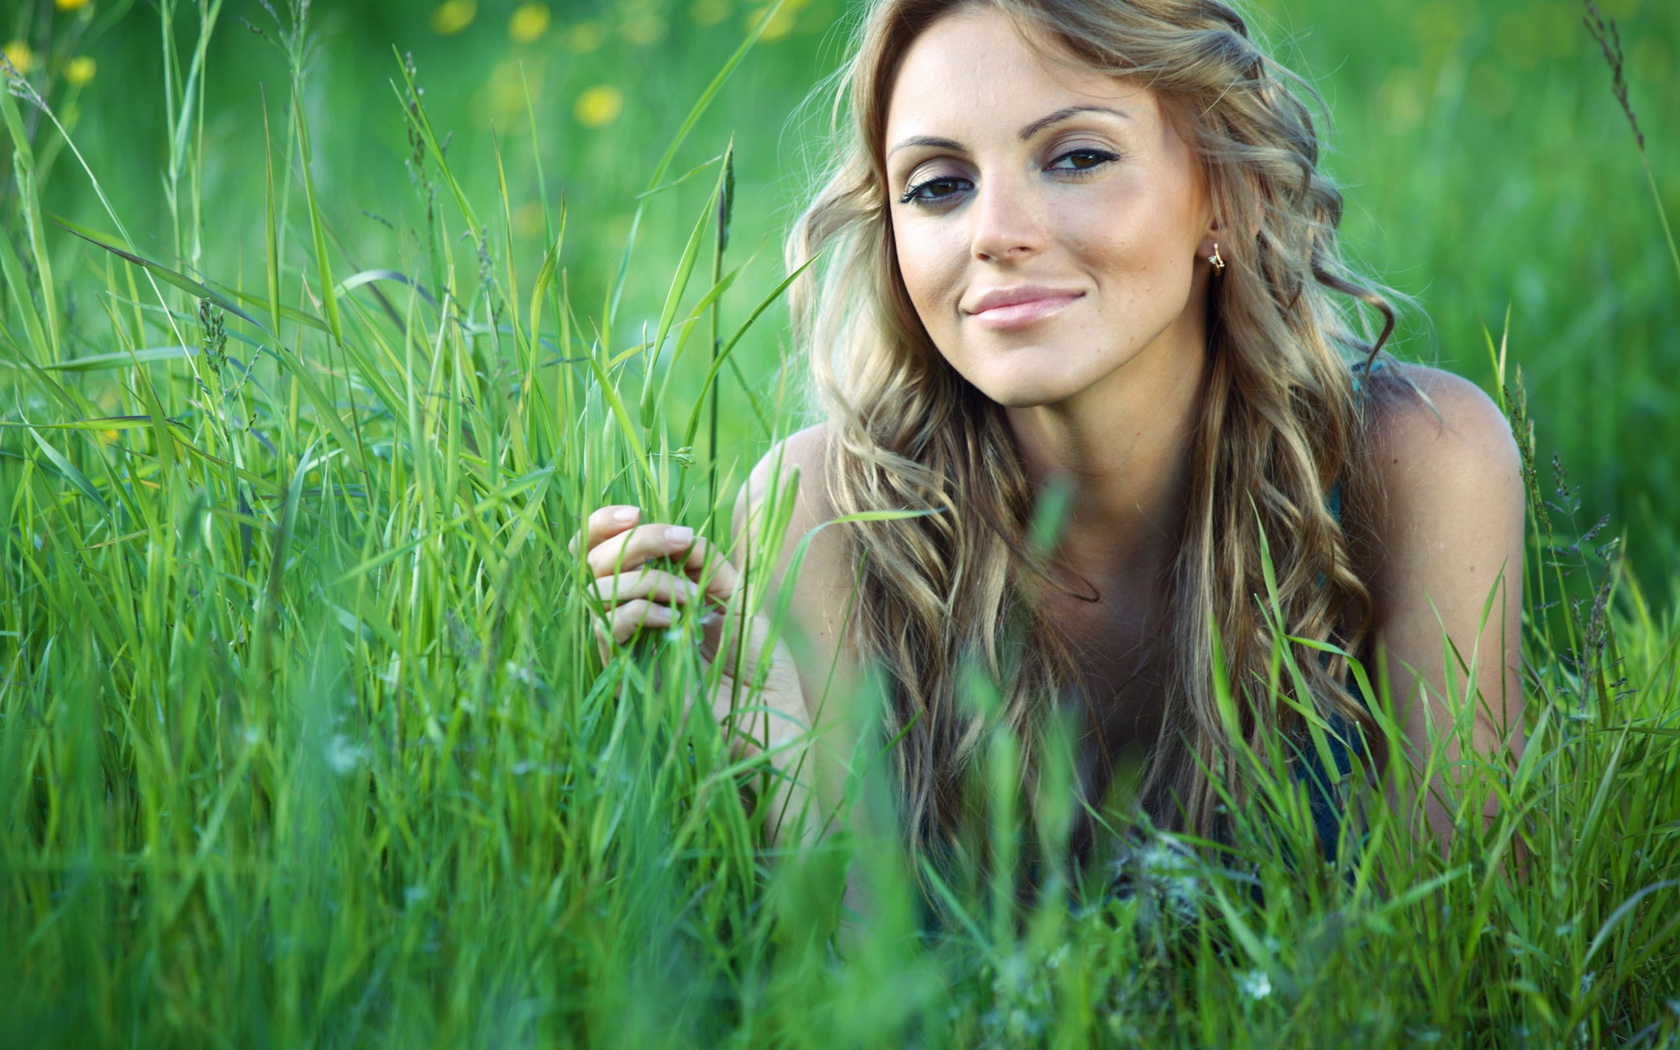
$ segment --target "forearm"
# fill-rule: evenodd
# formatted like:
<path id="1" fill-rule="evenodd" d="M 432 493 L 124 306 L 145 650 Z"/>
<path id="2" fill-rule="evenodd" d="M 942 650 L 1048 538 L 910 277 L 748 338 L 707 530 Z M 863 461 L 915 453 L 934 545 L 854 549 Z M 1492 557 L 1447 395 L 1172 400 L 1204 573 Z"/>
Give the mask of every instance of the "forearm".
<path id="1" fill-rule="evenodd" d="M 1390 803 L 1421 820 L 1420 835 L 1427 834 L 1445 857 L 1457 836 L 1465 834 L 1484 836 L 1500 827 L 1503 799 L 1509 796 L 1512 777 L 1521 762 L 1524 743 L 1521 699 L 1516 693 L 1521 680 L 1507 682 L 1497 704 L 1488 703 L 1484 690 L 1473 690 L 1474 701 L 1458 711 L 1450 711 L 1440 695 L 1413 677 L 1412 705 L 1403 712 L 1408 735 L 1400 747 L 1406 764 L 1391 781 Z M 1520 860 L 1522 855 L 1520 838 L 1514 836 L 1508 847 Z"/>
<path id="2" fill-rule="evenodd" d="M 821 837 L 823 821 L 817 794 L 810 786 L 811 751 L 808 734 L 802 731 L 787 731 L 761 740 L 765 746 L 756 745 L 758 760 L 742 784 L 743 799 L 750 813 L 762 817 L 763 838 L 766 845 L 772 848 L 815 844 Z"/>
<path id="3" fill-rule="evenodd" d="M 802 696 L 773 695 L 778 692 L 768 688 L 732 697 L 719 696 L 720 720 L 729 738 L 732 765 L 738 769 L 738 783 L 747 812 L 762 822 L 763 840 L 769 847 L 813 843 L 820 837 L 823 811 L 812 785 L 816 756 L 811 733 L 805 721 L 787 713 L 789 708 L 803 710 Z M 783 839 L 790 830 L 794 836 L 790 842 Z"/>

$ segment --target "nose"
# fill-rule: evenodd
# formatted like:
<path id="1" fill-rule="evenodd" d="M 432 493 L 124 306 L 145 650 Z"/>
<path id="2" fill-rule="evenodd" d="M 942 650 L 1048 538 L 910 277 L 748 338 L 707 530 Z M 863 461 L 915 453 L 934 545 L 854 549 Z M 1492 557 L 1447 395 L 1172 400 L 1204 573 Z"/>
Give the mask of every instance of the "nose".
<path id="1" fill-rule="evenodd" d="M 972 254 L 979 261 L 1002 262 L 1029 257 L 1043 248 L 1045 235 L 1044 224 L 1028 188 L 1011 179 L 994 177 L 983 184 L 970 211 Z"/>

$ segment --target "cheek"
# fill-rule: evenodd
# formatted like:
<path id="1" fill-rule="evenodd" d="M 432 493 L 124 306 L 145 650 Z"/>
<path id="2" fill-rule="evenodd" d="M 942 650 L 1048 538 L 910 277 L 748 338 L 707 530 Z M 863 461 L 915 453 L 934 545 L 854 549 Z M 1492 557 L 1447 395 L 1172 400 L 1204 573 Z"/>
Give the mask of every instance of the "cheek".
<path id="1" fill-rule="evenodd" d="M 957 287 L 962 271 L 963 252 L 948 233 L 912 221 L 894 224 L 895 251 L 900 273 L 909 296 L 924 324 L 932 328 L 955 306 L 948 301 L 961 290 Z"/>
<path id="2" fill-rule="evenodd" d="M 1152 257 L 1165 252 L 1167 243 L 1174 240 L 1174 222 L 1161 200 L 1118 194 L 1109 197 L 1079 202 L 1080 206 L 1066 209 L 1057 216 L 1057 228 L 1065 232 L 1064 241 L 1077 256 L 1100 268 L 1127 272 L 1149 267 Z"/>
<path id="3" fill-rule="evenodd" d="M 1108 213 L 1100 219 L 1089 218 L 1068 228 L 1081 231 L 1069 245 L 1097 281 L 1110 283 L 1109 291 L 1148 300 L 1179 295 L 1188 289 L 1193 273 L 1194 245 L 1188 240 L 1178 214 L 1157 204 L 1150 208 Z"/>

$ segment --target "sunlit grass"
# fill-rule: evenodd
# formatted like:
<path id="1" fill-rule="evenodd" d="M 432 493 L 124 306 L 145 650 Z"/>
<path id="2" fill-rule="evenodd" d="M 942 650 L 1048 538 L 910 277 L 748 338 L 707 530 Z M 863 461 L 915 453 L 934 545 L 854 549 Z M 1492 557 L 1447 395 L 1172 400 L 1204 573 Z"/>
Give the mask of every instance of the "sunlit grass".
<path id="1" fill-rule="evenodd" d="M 144 263 L 74 240 L 40 205 L 47 134 L 28 135 L 29 99 L 0 96 L 14 162 L 0 260 L 0 945 L 0 1043 L 24 1045 L 998 1045 L 1675 1045 L 1680 1025 L 1680 633 L 1670 596 L 1649 597 L 1529 435 L 1515 343 L 1491 357 L 1527 455 L 1533 516 L 1524 647 L 1531 741 L 1515 770 L 1471 763 L 1458 836 L 1445 856 L 1415 840 L 1419 816 L 1373 803 L 1367 843 L 1322 866 L 1301 796 L 1267 764 L 1227 852 L 1197 852 L 1106 818 L 1146 842 L 1122 872 L 1043 873 L 1037 903 L 1021 900 L 1017 865 L 1057 852 L 1072 805 L 1066 770 L 1047 769 L 1041 798 L 1019 798 L 1011 739 L 997 732 L 974 779 L 976 853 L 989 848 L 992 868 L 940 873 L 936 931 L 892 845 L 854 830 L 853 812 L 794 814 L 777 847 L 766 844 L 763 764 L 732 762 L 708 720 L 680 718 L 686 687 L 703 676 L 684 628 L 601 662 L 571 541 L 587 508 L 623 501 L 721 537 L 750 458 L 798 421 L 797 370 L 738 370 L 741 326 L 774 324 L 778 277 L 737 269 L 754 246 L 723 248 L 732 157 L 724 140 L 672 147 L 609 202 L 541 190 L 533 214 L 503 180 L 489 193 L 465 183 L 411 71 L 391 57 L 388 120 L 409 139 L 415 218 L 351 263 L 335 218 L 354 207 L 327 196 L 339 161 L 308 106 L 273 102 L 243 207 L 261 232 L 233 265 L 204 197 L 203 90 L 188 74 L 169 82 L 170 150 L 144 174 L 168 230 L 168 253 L 148 252 L 114 204 L 82 231 Z M 677 215 L 669 257 L 628 254 L 579 297 L 571 268 L 579 210 Z M 862 747 L 847 787 L 856 807 L 884 806 L 878 747 Z M 867 874 L 880 899 L 865 923 L 844 923 L 840 890 L 850 867 Z M 292 99 L 308 99 L 303 38 L 270 29 L 294 58 Z M 830 835 L 800 846 L 799 819 L 833 821 Z M 129 172 L 57 170 L 100 188 Z M 538 233 L 533 265 L 521 265 L 520 226 Z M 697 136 L 707 92 L 674 137 Z M 767 565 L 772 551 L 743 545 L 737 563 Z M 206 47 L 164 55 L 187 74 Z M 1490 826 L 1474 816 L 1488 792 L 1502 803 Z M 976 676 L 966 701 L 986 706 L 989 687 Z"/>

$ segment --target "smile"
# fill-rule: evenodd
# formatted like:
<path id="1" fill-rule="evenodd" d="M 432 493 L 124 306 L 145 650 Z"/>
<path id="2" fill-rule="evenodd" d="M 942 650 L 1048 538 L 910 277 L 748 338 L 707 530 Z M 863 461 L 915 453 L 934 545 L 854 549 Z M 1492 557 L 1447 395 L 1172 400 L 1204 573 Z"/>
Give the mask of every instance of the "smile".
<path id="1" fill-rule="evenodd" d="M 964 308 L 962 312 L 986 327 L 996 330 L 1016 329 L 1032 325 L 1057 313 L 1071 303 L 1082 297 L 1083 292 L 1071 292 L 1041 287 L 1024 286 L 988 292 L 971 306 Z"/>

